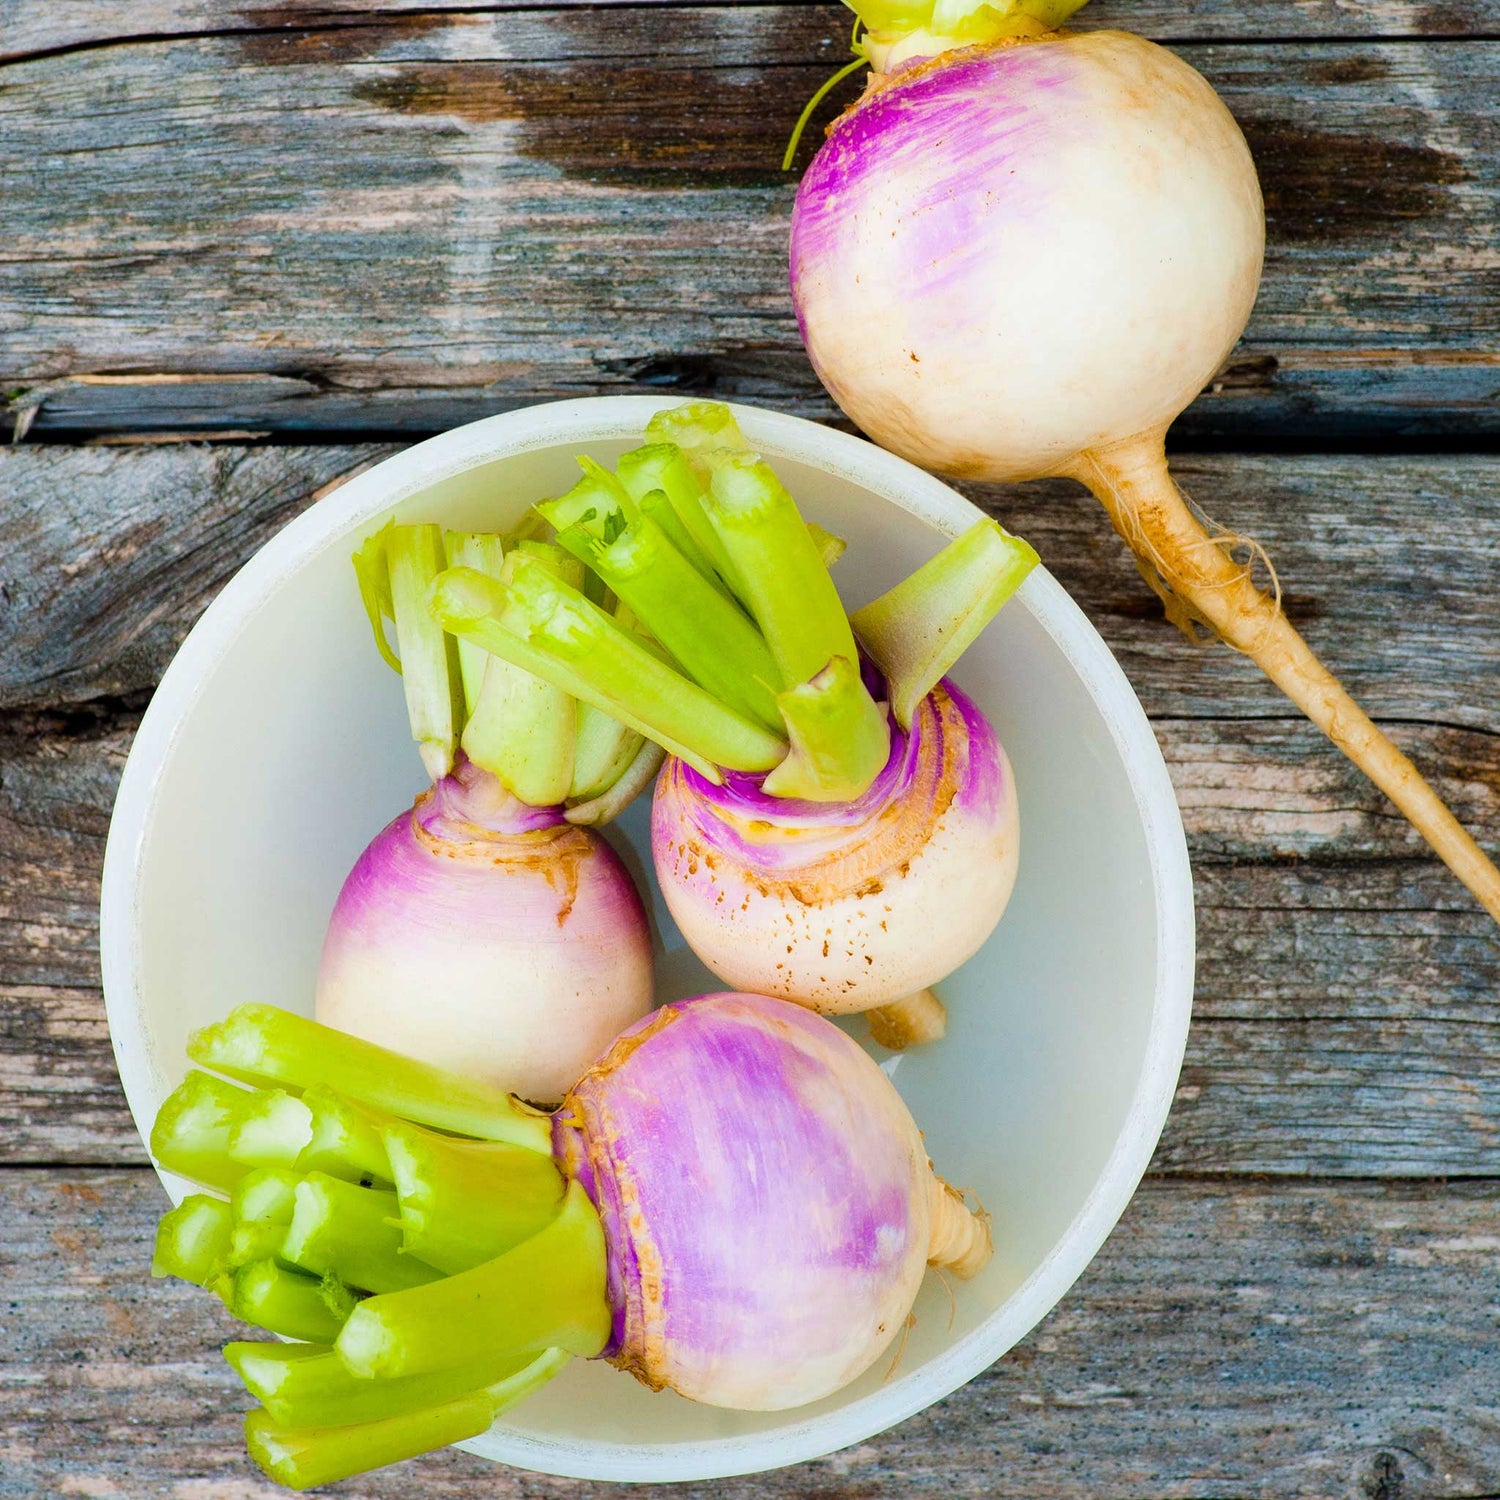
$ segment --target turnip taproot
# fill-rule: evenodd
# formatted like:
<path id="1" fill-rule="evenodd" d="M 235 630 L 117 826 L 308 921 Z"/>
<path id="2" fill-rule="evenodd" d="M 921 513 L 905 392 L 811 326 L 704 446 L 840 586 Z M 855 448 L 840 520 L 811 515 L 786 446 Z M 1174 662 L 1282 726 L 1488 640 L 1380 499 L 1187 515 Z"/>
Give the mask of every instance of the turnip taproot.
<path id="1" fill-rule="evenodd" d="M 1500 874 L 1422 777 L 1323 666 L 1237 554 L 1242 539 L 1205 524 L 1172 482 L 1163 452 L 1166 428 L 1218 369 L 1248 322 L 1265 244 L 1261 196 L 1251 156 L 1236 123 L 1203 77 L 1166 49 L 1121 31 L 1055 31 L 1080 0 L 848 0 L 869 30 L 859 47 L 873 68 L 864 96 L 836 121 L 798 188 L 791 229 L 791 284 L 800 327 L 815 369 L 842 409 L 877 442 L 941 474 L 1002 482 L 1065 474 L 1098 496 L 1172 620 L 1190 634 L 1201 624 L 1253 659 L 1398 806 L 1498 921 Z"/>

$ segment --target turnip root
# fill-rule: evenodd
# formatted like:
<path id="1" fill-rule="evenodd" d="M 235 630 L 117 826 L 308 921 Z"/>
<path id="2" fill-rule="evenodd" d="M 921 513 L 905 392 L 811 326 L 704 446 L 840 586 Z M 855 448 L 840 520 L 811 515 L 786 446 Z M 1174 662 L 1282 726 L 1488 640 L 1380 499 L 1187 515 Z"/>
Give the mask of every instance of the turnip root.
<path id="1" fill-rule="evenodd" d="M 1166 428 L 1218 369 L 1246 325 L 1256 293 L 1264 245 L 1262 202 L 1253 163 L 1240 130 L 1205 80 L 1171 52 L 1126 32 L 1050 32 L 1077 4 L 928 5 L 851 0 L 870 30 L 862 46 L 874 69 L 865 96 L 836 122 L 799 186 L 791 233 L 791 282 L 798 318 L 814 367 L 842 409 L 877 442 L 928 468 L 955 477 L 1009 482 L 1057 474 L 1076 478 L 1100 499 L 1173 621 L 1189 632 L 1201 624 L 1256 662 L 1393 801 L 1498 921 L 1500 874 L 1418 772 L 1340 686 L 1235 554 L 1238 538 L 1205 526 L 1169 477 L 1163 446 Z"/>
<path id="2" fill-rule="evenodd" d="M 150 1141 L 157 1162 L 230 1196 L 192 1195 L 161 1221 L 153 1269 L 216 1291 L 238 1317 L 314 1346 L 236 1343 L 224 1351 L 260 1404 L 245 1423 L 251 1455 L 276 1480 L 304 1489 L 476 1435 L 575 1356 L 606 1359 L 650 1387 L 736 1410 L 779 1410 L 828 1397 L 871 1366 L 901 1333 L 928 1264 L 973 1277 L 991 1256 L 990 1222 L 933 1172 L 918 1127 L 886 1075 L 856 1043 L 821 1016 L 761 995 L 717 993 L 665 1006 L 618 1037 L 549 1118 L 496 1091 L 268 1006 L 245 1006 L 189 1039 L 193 1061 L 250 1087 L 194 1072 L 160 1110 Z M 249 1121 L 298 1114 L 343 1118 L 358 1149 L 330 1150 L 328 1130 L 284 1129 L 275 1165 L 250 1166 L 245 1146 Z M 272 1153 L 269 1133 L 250 1129 L 261 1163 Z"/>

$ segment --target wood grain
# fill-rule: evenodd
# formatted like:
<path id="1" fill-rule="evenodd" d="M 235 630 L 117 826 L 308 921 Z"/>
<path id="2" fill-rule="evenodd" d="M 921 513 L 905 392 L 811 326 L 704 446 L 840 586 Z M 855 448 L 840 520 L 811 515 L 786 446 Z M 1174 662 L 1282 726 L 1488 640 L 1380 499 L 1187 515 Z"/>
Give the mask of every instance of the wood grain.
<path id="1" fill-rule="evenodd" d="M 236 569 L 295 513 L 360 468 L 392 450 L 378 447 L 258 448 L 194 444 L 188 447 L 12 448 L 0 458 L 0 705 L 52 705 L 149 693 L 189 627 Z"/>
<path id="2" fill-rule="evenodd" d="M 1363 780 L 1327 753 L 1312 730 L 1297 722 L 1194 719 L 1156 725 L 1184 810 L 1196 875 L 1199 957 L 1196 1012 L 1179 1094 L 1156 1158 L 1157 1171 L 1199 1174 L 1231 1172 L 1373 1176 L 1492 1175 L 1500 1132 L 1500 1034 L 1493 1003 L 1500 986 L 1500 942 L 1492 925 Z M 134 722 L 127 716 L 79 711 L 12 716 L 0 748 L 0 1062 L 0 1163 L 137 1162 L 142 1150 L 120 1095 L 97 985 L 97 898 L 108 812 Z M 1491 736 L 1415 727 L 1400 730 L 1402 743 L 1421 759 L 1487 766 L 1487 780 L 1443 784 L 1490 847 L 1500 846 L 1500 741 Z"/>
<path id="3" fill-rule="evenodd" d="M 198 429 L 410 434 L 540 396 L 649 387 L 755 397 L 815 413 L 829 410 L 799 348 L 785 287 L 785 237 L 794 184 L 774 169 L 795 108 L 844 50 L 845 23 L 829 8 L 747 6 L 425 14 L 378 24 L 136 42 L 12 63 L 0 105 L 12 166 L 8 245 L 0 263 L 0 374 L 37 434 Z M 1356 41 L 1184 45 L 1242 120 L 1263 171 L 1271 228 L 1265 285 L 1245 344 L 1187 433 L 1484 433 L 1496 430 L 1495 215 L 1500 120 L 1492 109 L 1500 44 L 1486 41 Z M 79 377 L 161 375 L 199 379 L 195 389 L 79 384 Z"/>
<path id="4" fill-rule="evenodd" d="M 338 478 L 391 450 L 375 446 L 265 447 L 189 445 L 77 449 L 43 444 L 0 451 L 0 707 L 58 707 L 149 692 L 191 622 L 221 585 L 272 531 Z M 1451 725 L 1481 738 L 1448 743 L 1452 780 L 1485 779 L 1482 736 L 1500 734 L 1500 633 L 1494 629 L 1494 599 L 1500 580 L 1500 457 L 1188 455 L 1178 461 L 1179 479 L 1212 516 L 1263 541 L 1279 568 L 1287 613 L 1377 718 L 1385 721 Z M 1104 635 L 1154 718 L 1285 718 L 1292 710 L 1256 669 L 1224 648 L 1192 648 L 1169 626 L 1099 507 L 1075 484 L 1053 482 L 968 491 L 1034 545 Z M 1338 777 L 1343 763 L 1311 743 L 1312 759 Z M 1482 756 L 1471 778 L 1466 756 Z"/>
<path id="5" fill-rule="evenodd" d="M 1093 1266 L 1043 1325 L 990 1371 L 926 1413 L 839 1456 L 769 1474 L 699 1486 L 637 1487 L 642 1500 L 865 1500 L 877 1494 L 1030 1500 L 1070 1497 L 1316 1497 L 1320 1500 L 1468 1500 L 1500 1491 L 1500 1422 L 1489 1389 L 1496 1329 L 1492 1271 L 1500 1234 L 1500 1193 L 1495 1184 L 1265 1184 L 1147 1182 Z M 152 1175 L 140 1172 L 0 1173 L 0 1271 L 6 1279 L 6 1380 L 0 1383 L 0 1500 L 77 1495 L 152 1500 L 271 1500 L 277 1493 L 244 1458 L 237 1427 L 244 1399 L 215 1351 L 238 1328 L 198 1290 L 148 1278 L 151 1226 L 166 1202 Z M 331 1489 L 353 1500 L 492 1496 L 499 1500 L 566 1500 L 610 1493 L 607 1487 L 504 1470 L 453 1451 Z"/>
<path id="6" fill-rule="evenodd" d="M 48 52 L 104 46 L 134 39 L 210 34 L 281 33 L 402 24 L 419 27 L 427 16 L 510 11 L 529 8 L 522 0 L 483 4 L 465 0 L 291 0 L 0 0 L 0 63 Z M 1449 0 L 1445 3 L 1411 3 L 1405 0 L 1263 0 L 1253 9 L 1225 0 L 1093 0 L 1074 22 L 1081 29 L 1123 26 L 1155 39 L 1212 40 L 1485 35 L 1500 29 L 1500 9 L 1495 0 Z M 552 0 L 550 8 L 560 9 L 601 0 Z M 602 0 L 606 4 L 653 4 L 665 0 Z"/>

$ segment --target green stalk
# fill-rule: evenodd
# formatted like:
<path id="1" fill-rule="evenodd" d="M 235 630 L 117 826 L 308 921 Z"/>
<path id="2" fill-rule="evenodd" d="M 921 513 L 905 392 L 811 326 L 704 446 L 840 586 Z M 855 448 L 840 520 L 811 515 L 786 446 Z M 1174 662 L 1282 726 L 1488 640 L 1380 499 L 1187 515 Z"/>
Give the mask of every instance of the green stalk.
<path id="1" fill-rule="evenodd" d="M 247 1447 L 252 1458 L 271 1479 L 298 1491 L 334 1482 L 480 1435 L 501 1413 L 549 1381 L 568 1360 L 565 1352 L 547 1351 L 505 1382 L 436 1406 L 379 1421 L 347 1426 L 304 1429 L 280 1429 L 265 1410 L 249 1412 L 245 1425 Z"/>
<path id="2" fill-rule="evenodd" d="M 853 628 L 887 678 L 892 711 L 901 727 L 909 729 L 919 703 L 951 668 L 1039 562 L 1038 554 L 1024 541 L 1007 533 L 992 519 L 976 523 L 898 585 L 850 616 Z"/>
<path id="3" fill-rule="evenodd" d="M 492 577 L 499 577 L 505 550 L 502 536 L 492 533 L 464 533 L 445 530 L 443 536 L 446 565 L 471 567 Z M 472 645 L 460 641 L 458 648 L 460 670 L 467 713 L 472 716 L 478 703 L 488 655 Z"/>
<path id="4" fill-rule="evenodd" d="M 808 683 L 787 690 L 776 699 L 786 722 L 791 746 L 788 757 L 764 779 L 763 789 L 772 796 L 826 802 L 844 802 L 859 796 L 872 784 L 888 760 L 890 741 L 886 716 L 863 686 L 857 665 L 844 657 L 836 657 Z"/>
<path id="5" fill-rule="evenodd" d="M 621 522 L 630 521 L 638 512 L 633 496 L 620 480 L 588 457 L 578 459 L 585 475 L 573 488 L 557 499 L 540 502 L 534 509 L 559 531 L 571 525 L 582 524 L 602 535 L 612 516 L 618 517 Z"/>
<path id="6" fill-rule="evenodd" d="M 559 540 L 599 574 L 694 681 L 725 705 L 779 735 L 782 725 L 771 686 L 778 681 L 777 666 L 756 628 L 736 604 L 708 582 L 675 547 L 665 531 L 643 515 L 606 546 L 577 527 L 559 534 Z"/>
<path id="7" fill-rule="evenodd" d="M 305 1088 L 318 1084 L 370 1106 L 428 1126 L 485 1139 L 506 1141 L 551 1154 L 551 1119 L 496 1088 L 405 1057 L 400 1054 L 270 1005 L 247 1004 L 237 1007 L 224 1021 L 196 1031 L 188 1038 L 187 1055 L 204 1066 L 247 1082 Z"/>
<path id="8" fill-rule="evenodd" d="M 334 1347 L 353 1374 L 367 1379 L 414 1375 L 475 1363 L 488 1356 L 556 1348 L 587 1358 L 602 1351 L 611 1334 L 612 1316 L 606 1293 L 606 1247 L 598 1216 L 580 1184 L 570 1183 L 561 1212 L 548 1226 L 497 1259 L 414 1290 L 374 1297 L 356 1307 Z"/>
<path id="9" fill-rule="evenodd" d="M 366 538 L 352 558 L 360 593 L 379 653 L 388 666 L 399 675 L 402 669 L 400 660 L 391 646 L 384 622 L 395 617 L 386 552 L 386 544 L 395 522 L 389 522 L 382 529 Z"/>
<path id="10" fill-rule="evenodd" d="M 546 1227 L 561 1211 L 566 1184 L 553 1162 L 537 1153 L 503 1144 L 460 1141 L 404 1124 L 395 1124 L 385 1131 L 384 1140 L 395 1175 L 402 1241 L 408 1253 L 448 1274 L 464 1271 L 500 1256 Z"/>
<path id="11" fill-rule="evenodd" d="M 207 1289 L 223 1274 L 228 1258 L 234 1227 L 234 1218 L 230 1205 L 222 1200 L 202 1195 L 191 1195 L 161 1218 L 157 1228 L 152 1265 L 153 1277 L 176 1277 Z"/>
<path id="12" fill-rule="evenodd" d="M 750 447 L 728 405 L 716 402 L 689 402 L 657 412 L 646 426 L 645 435 L 650 442 L 676 444 L 699 474 L 706 477 L 709 469 L 709 457 L 729 452 L 748 452 Z"/>
<path id="13" fill-rule="evenodd" d="M 152 1155 L 165 1169 L 227 1193 L 250 1167 L 231 1158 L 228 1148 L 234 1131 L 254 1107 L 260 1095 L 194 1069 L 163 1103 L 153 1125 L 149 1144 Z"/>
<path id="14" fill-rule="evenodd" d="M 590 702 L 687 761 L 712 781 L 720 780 L 718 766 L 749 771 L 766 770 L 781 760 L 786 744 L 712 698 L 689 679 L 662 662 L 603 611 L 538 568 L 519 567 L 509 588 L 465 570 L 452 570 L 440 579 L 434 592 L 434 609 L 446 628 L 547 679 L 579 699 Z"/>
<path id="15" fill-rule="evenodd" d="M 857 661 L 855 641 L 838 594 L 793 500 L 768 466 L 754 455 L 728 455 L 713 468 L 708 514 L 744 581 L 747 604 L 780 670 L 781 689 L 807 682 L 836 656 Z"/>
<path id="16" fill-rule="evenodd" d="M 235 1222 L 228 1253 L 229 1267 L 236 1269 L 253 1261 L 269 1259 L 287 1260 L 284 1247 L 294 1210 L 296 1189 L 302 1177 L 289 1169 L 269 1167 L 249 1172 L 232 1190 L 230 1204 Z"/>
<path id="17" fill-rule="evenodd" d="M 534 1363 L 534 1356 L 515 1356 L 428 1375 L 392 1380 L 364 1380 L 350 1374 L 330 1346 L 237 1342 L 224 1346 L 224 1356 L 276 1426 L 299 1429 L 349 1425 L 377 1421 L 434 1406 L 512 1378 Z"/>
<path id="18" fill-rule="evenodd" d="M 435 1280 L 440 1273 L 403 1249 L 400 1208 L 395 1193 L 377 1189 L 363 1188 L 314 1172 L 299 1183 L 295 1191 L 295 1209 L 280 1253 L 289 1263 L 317 1275 L 334 1275 L 350 1286 L 377 1293 L 402 1291 Z M 542 1160 L 536 1153 L 512 1146 L 507 1149 Z M 553 1171 L 549 1160 L 541 1163 Z"/>
<path id="19" fill-rule="evenodd" d="M 231 1158 L 249 1168 L 272 1167 L 289 1167 L 296 1164 L 301 1153 L 311 1138 L 311 1114 L 303 1099 L 280 1090 L 260 1092 L 252 1105 L 230 1133 L 228 1151 Z"/>
<path id="20" fill-rule="evenodd" d="M 847 549 L 847 542 L 814 522 L 806 522 L 807 530 L 825 567 L 830 568 L 841 559 Z"/>
<path id="21" fill-rule="evenodd" d="M 311 1136 L 297 1163 L 302 1172 L 318 1172 L 363 1186 L 392 1186 L 393 1180 L 380 1131 L 395 1118 L 382 1111 L 367 1109 L 326 1088 L 312 1087 L 302 1097 L 311 1114 Z"/>
<path id="22" fill-rule="evenodd" d="M 230 1201 L 236 1223 L 265 1222 L 286 1226 L 291 1223 L 295 1201 L 295 1190 L 302 1173 L 288 1169 L 271 1167 L 259 1169 L 246 1174 L 232 1190 Z"/>
<path id="23" fill-rule="evenodd" d="M 333 1343 L 356 1306 L 349 1289 L 330 1277 L 319 1280 L 281 1266 L 269 1258 L 239 1267 L 234 1273 L 228 1301 L 231 1312 L 241 1320 L 282 1336 L 317 1343 Z"/>
<path id="24" fill-rule="evenodd" d="M 429 775 L 435 781 L 450 772 L 462 722 L 463 689 L 456 644 L 448 638 L 426 610 L 426 595 L 433 579 L 446 568 L 441 528 L 431 525 L 393 526 L 385 536 L 392 604 L 411 731 Z"/>
<path id="25" fill-rule="evenodd" d="M 487 657 L 483 691 L 463 737 L 463 747 L 470 760 L 497 777 L 518 800 L 530 806 L 552 807 L 566 799 L 572 780 L 577 707 L 573 697 L 550 682 L 499 657 L 489 655 L 473 641 L 460 639 L 460 644 Z M 530 541 L 506 557 L 498 582 L 509 583 L 520 565 L 536 566 L 576 589 L 582 582 L 582 566 L 559 548 Z"/>
<path id="26" fill-rule="evenodd" d="M 636 755 L 623 773 L 605 791 L 590 799 L 568 806 L 564 815 L 567 821 L 577 826 L 601 826 L 613 820 L 652 783 L 665 758 L 665 751 L 653 741 L 641 739 Z"/>
<path id="27" fill-rule="evenodd" d="M 671 503 L 664 490 L 655 487 L 638 500 L 641 517 L 652 521 L 668 536 L 674 546 L 707 584 L 726 599 L 733 597 L 720 579 L 712 561 L 702 550 Z"/>
<path id="28" fill-rule="evenodd" d="M 253 1262 L 271 1260 L 286 1261 L 285 1244 L 288 1226 L 265 1220 L 253 1220 L 234 1224 L 227 1255 L 227 1265 L 230 1270 L 236 1270 Z"/>
<path id="29" fill-rule="evenodd" d="M 592 704 L 579 702 L 577 706 L 573 774 L 566 798 L 571 802 L 591 800 L 607 792 L 629 768 L 644 741 L 642 736 Z"/>
<path id="30" fill-rule="evenodd" d="M 618 475 L 627 489 L 644 497 L 654 491 L 663 493 L 683 532 L 689 539 L 698 558 L 708 565 L 708 576 L 717 575 L 733 594 L 739 595 L 738 580 L 733 565 L 704 509 L 705 485 L 686 454 L 675 442 L 656 442 L 622 455 L 617 464 Z"/>

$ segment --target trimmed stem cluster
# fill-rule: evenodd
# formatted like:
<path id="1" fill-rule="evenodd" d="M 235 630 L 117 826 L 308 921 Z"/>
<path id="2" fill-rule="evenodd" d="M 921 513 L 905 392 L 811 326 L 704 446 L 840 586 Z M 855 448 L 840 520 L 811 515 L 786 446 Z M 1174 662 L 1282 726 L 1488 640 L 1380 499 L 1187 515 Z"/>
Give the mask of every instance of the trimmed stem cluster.
<path id="1" fill-rule="evenodd" d="M 411 730 L 428 774 L 436 783 L 471 765 L 495 779 L 511 801 L 532 808 L 562 807 L 569 822 L 589 824 L 607 821 L 647 783 L 661 762 L 661 750 L 630 727 L 591 708 L 555 684 L 444 630 L 427 606 L 433 580 L 451 567 L 498 584 L 508 584 L 522 567 L 539 572 L 574 590 L 585 587 L 584 567 L 560 548 L 523 532 L 506 538 L 497 534 L 445 531 L 433 524 L 398 525 L 393 521 L 367 539 L 352 560 L 380 655 L 403 677 Z M 483 815 L 493 820 L 498 810 L 488 805 Z M 395 637 L 394 648 L 387 632 L 388 620 Z"/>
<path id="2" fill-rule="evenodd" d="M 601 1353 L 611 1335 L 604 1232 L 590 1199 L 551 1160 L 551 1120 L 502 1093 L 269 1006 L 248 1005 L 191 1038 L 188 1055 L 200 1065 L 164 1103 L 153 1129 L 150 1148 L 160 1165 L 202 1186 L 161 1220 L 152 1269 L 214 1291 L 236 1317 L 300 1344 L 234 1342 L 224 1353 L 259 1404 L 245 1423 L 249 1451 L 269 1476 L 295 1489 L 309 1488 L 479 1435 L 506 1409 L 548 1381 L 571 1357 Z"/>
<path id="3" fill-rule="evenodd" d="M 889 713 L 905 729 L 920 702 L 1036 564 L 1034 550 L 990 521 L 979 522 L 901 584 L 849 617 L 828 571 L 843 544 L 807 522 L 770 466 L 750 449 L 727 406 L 699 402 L 660 413 L 646 429 L 647 444 L 620 457 L 614 473 L 585 458 L 579 485 L 536 510 L 556 531 L 556 546 L 545 557 L 535 544 L 509 554 L 499 574 L 462 564 L 437 575 L 428 595 L 434 620 L 464 647 L 490 653 L 492 663 L 539 678 L 676 756 L 716 784 L 726 771 L 760 774 L 771 796 L 830 803 L 856 799 L 876 780 L 890 753 Z M 873 662 L 886 683 L 889 706 L 878 703 L 862 669 L 863 657 Z M 584 571 L 569 577 L 558 554 Z"/>

